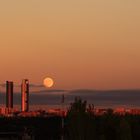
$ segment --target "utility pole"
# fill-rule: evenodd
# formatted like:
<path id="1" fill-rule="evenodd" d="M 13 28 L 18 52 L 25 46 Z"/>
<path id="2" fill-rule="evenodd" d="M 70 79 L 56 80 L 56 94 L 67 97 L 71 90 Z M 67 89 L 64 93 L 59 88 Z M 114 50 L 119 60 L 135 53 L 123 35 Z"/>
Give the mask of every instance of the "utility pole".
<path id="1" fill-rule="evenodd" d="M 62 115 L 61 113 L 62 121 L 62 127 L 61 125 L 62 129 L 61 140 L 64 140 L 64 106 L 65 98 L 63 93 L 62 96 L 62 102 L 61 100 L 62 108 Z"/>

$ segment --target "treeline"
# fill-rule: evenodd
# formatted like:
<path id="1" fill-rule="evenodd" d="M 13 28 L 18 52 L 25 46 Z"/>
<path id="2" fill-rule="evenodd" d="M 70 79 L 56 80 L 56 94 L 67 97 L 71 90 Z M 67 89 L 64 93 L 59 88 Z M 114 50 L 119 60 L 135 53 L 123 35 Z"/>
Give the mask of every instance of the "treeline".
<path id="1" fill-rule="evenodd" d="M 46 118 L 42 117 L 24 118 L 20 117 L 16 118 L 11 118 L 1 117 L 0 120 L 0 134 L 3 132 L 12 132 L 23 133 L 25 132 L 29 134 L 34 136 L 34 140 L 63 140 L 76 140 L 139 140 L 140 138 L 140 115 L 132 115 L 128 114 L 124 116 L 113 114 L 113 112 L 110 108 L 106 114 L 99 116 L 95 115 L 92 110 L 95 108 L 92 105 L 88 106 L 86 101 L 82 101 L 80 98 L 76 98 L 74 104 L 73 102 L 68 110 L 68 114 L 64 119 L 64 130 L 62 127 L 62 118 L 60 117 L 48 117 Z"/>
<path id="2" fill-rule="evenodd" d="M 61 118 L 59 117 L 50 117 L 46 118 L 40 117 L 24 117 L 12 117 L 14 118 L 1 117 L 0 120 L 0 139 L 7 136 L 3 136 L 3 133 L 11 133 L 13 132 L 18 134 L 16 135 L 23 136 L 24 134 L 28 134 L 29 136 L 33 136 L 33 139 L 31 140 L 60 140 L 61 132 L 62 134 L 61 122 Z M 14 139 L 13 136 L 9 136 L 9 140 Z M 21 140 L 21 137 L 19 137 L 18 140 Z M 8 140 L 8 138 L 6 139 Z"/>
<path id="3" fill-rule="evenodd" d="M 72 103 L 70 109 L 69 107 L 68 115 L 66 119 L 67 124 L 66 125 L 65 140 L 139 140 L 140 138 L 140 116 L 138 115 L 132 115 L 128 114 L 124 116 L 113 114 L 113 110 L 109 109 L 108 110 L 106 114 L 99 116 L 94 115 L 92 106 L 87 107 L 87 102 L 77 98 L 73 104 Z"/>

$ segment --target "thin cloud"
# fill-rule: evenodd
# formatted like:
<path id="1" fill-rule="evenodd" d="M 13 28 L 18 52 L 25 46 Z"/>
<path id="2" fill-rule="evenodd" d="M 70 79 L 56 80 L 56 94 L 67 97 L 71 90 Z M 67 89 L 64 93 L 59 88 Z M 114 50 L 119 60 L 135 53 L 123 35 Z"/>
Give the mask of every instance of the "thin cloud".
<path id="1" fill-rule="evenodd" d="M 29 84 L 30 87 L 37 88 L 41 88 L 45 86 L 43 85 L 31 84 Z M 4 87 L 3 88 L 7 86 L 5 85 L 7 84 L 4 83 L 0 84 L 0 87 Z M 20 83 L 19 85 L 14 84 L 14 87 L 21 87 Z"/>
<path id="2" fill-rule="evenodd" d="M 39 93 L 37 94 L 42 93 L 62 93 L 67 92 L 67 90 L 55 89 L 53 90 L 45 90 L 33 91 L 30 93 Z"/>
<path id="3" fill-rule="evenodd" d="M 4 84 L 0 84 L 0 87 L 6 87 L 6 84 L 2 83 Z"/>
<path id="4" fill-rule="evenodd" d="M 43 85 L 31 84 L 28 86 L 35 88 L 41 88 L 45 86 Z"/>

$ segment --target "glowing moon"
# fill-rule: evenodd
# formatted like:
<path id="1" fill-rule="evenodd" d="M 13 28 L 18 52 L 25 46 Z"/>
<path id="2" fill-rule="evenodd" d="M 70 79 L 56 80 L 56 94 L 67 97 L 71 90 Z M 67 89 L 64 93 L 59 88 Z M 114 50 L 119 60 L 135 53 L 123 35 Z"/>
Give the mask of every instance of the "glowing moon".
<path id="1" fill-rule="evenodd" d="M 53 86 L 54 84 L 54 80 L 53 79 L 48 77 L 49 78 L 45 78 L 43 84 L 44 82 L 44 86 L 49 88 Z"/>

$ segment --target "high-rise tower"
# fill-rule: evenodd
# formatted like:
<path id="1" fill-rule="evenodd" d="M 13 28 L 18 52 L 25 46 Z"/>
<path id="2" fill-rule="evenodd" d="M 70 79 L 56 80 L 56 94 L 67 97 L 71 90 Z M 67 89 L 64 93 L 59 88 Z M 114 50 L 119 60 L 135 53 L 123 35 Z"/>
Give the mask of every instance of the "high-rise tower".
<path id="1" fill-rule="evenodd" d="M 29 83 L 28 79 L 24 79 L 23 81 L 22 79 L 21 90 L 21 110 L 24 112 L 28 112 L 29 110 Z"/>
<path id="2" fill-rule="evenodd" d="M 13 108 L 13 82 L 11 81 L 6 81 L 6 108 L 11 109 L 9 108 Z"/>

